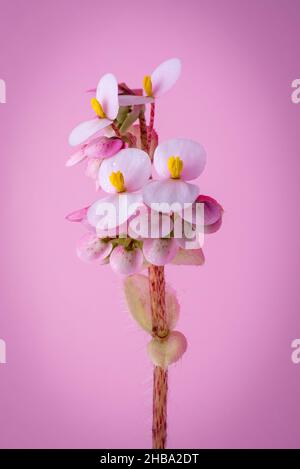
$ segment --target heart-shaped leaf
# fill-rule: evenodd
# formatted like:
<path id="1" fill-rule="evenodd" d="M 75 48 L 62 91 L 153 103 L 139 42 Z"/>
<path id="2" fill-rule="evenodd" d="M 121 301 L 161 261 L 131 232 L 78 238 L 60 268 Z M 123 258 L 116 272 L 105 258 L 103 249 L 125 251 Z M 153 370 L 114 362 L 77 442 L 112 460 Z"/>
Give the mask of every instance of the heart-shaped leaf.
<path id="1" fill-rule="evenodd" d="M 150 358 L 154 364 L 154 365 L 159 366 L 165 369 L 171 364 L 177 362 L 182 356 L 185 352 L 187 348 L 187 341 L 185 337 L 181 332 L 177 331 L 171 331 L 167 337 L 162 339 L 156 337 L 152 339 L 149 343 L 147 348 Z"/>

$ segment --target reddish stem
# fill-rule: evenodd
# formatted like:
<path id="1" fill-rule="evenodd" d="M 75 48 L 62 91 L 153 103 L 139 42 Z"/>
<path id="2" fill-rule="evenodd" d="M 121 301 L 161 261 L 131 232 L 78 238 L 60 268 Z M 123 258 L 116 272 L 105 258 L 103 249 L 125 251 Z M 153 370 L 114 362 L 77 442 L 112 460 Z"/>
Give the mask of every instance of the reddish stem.
<path id="1" fill-rule="evenodd" d="M 151 145 L 152 135 L 154 126 L 155 112 L 155 102 L 153 102 L 152 104 L 151 102 L 150 115 L 150 119 L 148 131 L 148 146 L 150 149 Z"/>
<path id="2" fill-rule="evenodd" d="M 144 111 L 141 111 L 139 116 L 140 128 L 140 133 L 141 143 L 142 149 L 148 153 L 149 153 L 148 138 L 147 130 L 147 126 L 146 122 L 145 115 Z"/>
<path id="3" fill-rule="evenodd" d="M 153 449 L 164 449 L 166 444 L 167 434 L 167 403 L 168 381 L 168 371 L 155 365 L 153 375 L 153 412 L 152 435 L 152 443 Z M 165 298 L 165 284 L 164 267 L 151 265 L 148 270 L 149 272 L 149 283 L 152 318 L 152 333 L 154 337 L 162 338 L 167 336 L 169 331 L 167 320 Z"/>
<path id="4" fill-rule="evenodd" d="M 121 134 L 116 124 L 113 122 L 111 125 L 115 133 L 118 138 L 122 138 Z"/>

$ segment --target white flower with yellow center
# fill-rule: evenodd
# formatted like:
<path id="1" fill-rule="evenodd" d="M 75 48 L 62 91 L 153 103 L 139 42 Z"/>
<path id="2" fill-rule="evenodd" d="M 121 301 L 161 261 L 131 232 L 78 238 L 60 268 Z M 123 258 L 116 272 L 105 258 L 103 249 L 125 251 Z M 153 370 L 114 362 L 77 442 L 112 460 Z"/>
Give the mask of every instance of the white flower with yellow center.
<path id="1" fill-rule="evenodd" d="M 159 180 L 150 181 L 144 188 L 143 193 L 143 199 L 145 204 L 153 209 L 163 213 L 180 212 L 189 204 L 193 203 L 199 194 L 199 186 L 186 182 L 197 178 L 202 172 L 206 163 L 206 154 L 204 149 L 201 144 L 187 139 L 172 139 L 158 145 L 154 153 L 153 164 Z"/>
<path id="2" fill-rule="evenodd" d="M 151 176 L 151 162 L 147 153 L 134 147 L 122 150 L 112 157 L 103 161 L 100 167 L 98 175 L 98 182 L 101 188 L 109 195 L 99 200 L 92 204 L 87 213 L 87 218 L 90 224 L 100 231 L 106 229 L 112 229 L 126 223 L 129 218 L 136 212 L 138 207 L 142 205 L 143 196 L 141 190 Z"/>
<path id="3" fill-rule="evenodd" d="M 75 146 L 84 142 L 99 131 L 111 125 L 114 120 L 117 116 L 119 108 L 118 91 L 118 82 L 113 74 L 108 73 L 101 78 L 96 89 L 96 97 L 91 98 L 91 105 L 96 115 L 96 117 L 90 120 L 85 121 L 81 123 L 73 129 L 69 137 L 69 141 L 70 145 Z"/>
<path id="4" fill-rule="evenodd" d="M 143 80 L 143 88 L 145 92 L 146 96 L 124 95 L 119 95 L 119 104 L 122 106 L 144 104 L 154 102 L 154 100 L 164 94 L 171 89 L 178 79 L 181 72 L 181 61 L 177 58 L 172 58 L 162 63 L 153 71 L 151 75 L 146 75 Z"/>

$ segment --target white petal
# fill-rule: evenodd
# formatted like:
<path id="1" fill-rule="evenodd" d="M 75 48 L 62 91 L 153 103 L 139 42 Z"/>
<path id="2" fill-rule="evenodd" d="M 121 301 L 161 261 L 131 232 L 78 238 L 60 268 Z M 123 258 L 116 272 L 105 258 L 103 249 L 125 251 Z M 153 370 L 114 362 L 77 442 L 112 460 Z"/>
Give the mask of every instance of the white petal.
<path id="1" fill-rule="evenodd" d="M 181 61 L 177 58 L 173 58 L 164 62 L 157 67 L 151 75 L 152 85 L 152 91 L 154 96 L 158 97 L 167 92 L 176 82 L 179 77 L 181 70 Z"/>
<path id="2" fill-rule="evenodd" d="M 172 156 L 178 156 L 183 162 L 183 169 L 180 177 L 185 180 L 191 180 L 196 178 L 203 172 L 206 162 L 206 154 L 202 145 L 194 141 L 187 139 L 172 139 L 158 145 L 154 154 L 154 166 L 157 173 L 161 178 L 170 178 L 171 176 L 168 167 L 168 159 Z"/>
<path id="3" fill-rule="evenodd" d="M 99 183 L 103 190 L 109 193 L 116 193 L 116 188 L 111 183 L 109 178 L 112 173 L 119 171 L 123 174 L 125 187 L 126 191 L 132 192 L 138 190 L 143 187 L 150 177 L 151 173 L 151 162 L 147 153 L 141 150 L 134 148 L 129 148 L 122 150 L 112 157 L 103 161 L 99 171 Z"/>
<path id="4" fill-rule="evenodd" d="M 150 97 L 145 96 L 129 95 L 119 95 L 119 105 L 122 106 L 128 106 L 135 105 L 148 104 L 155 101 L 154 100 L 154 99 Z"/>
<path id="5" fill-rule="evenodd" d="M 98 232 L 105 230 L 110 230 L 124 224 L 138 209 L 138 207 L 142 205 L 142 194 L 137 192 L 136 193 L 112 194 L 97 201 L 92 204 L 87 213 L 87 219 L 90 224 L 96 228 Z"/>
<path id="6" fill-rule="evenodd" d="M 139 213 L 130 220 L 128 230 L 130 237 L 135 239 L 152 238 L 163 238 L 168 236 L 171 232 L 173 228 L 173 223 L 171 217 L 167 214 L 162 214 L 155 211 L 151 211 L 148 207 L 144 206 L 139 210 Z"/>
<path id="7" fill-rule="evenodd" d="M 151 181 L 143 188 L 143 198 L 146 205 L 153 209 L 163 213 L 180 212 L 185 207 L 193 203 L 199 194 L 199 190 L 198 186 L 185 182 L 185 181 L 169 179 L 170 180 L 158 181 Z"/>
<path id="8" fill-rule="evenodd" d="M 101 78 L 98 84 L 96 94 L 97 99 L 100 103 L 104 112 L 109 119 L 114 120 L 117 116 L 119 107 L 118 94 L 118 84 L 116 79 L 113 74 L 108 73 Z"/>
<path id="9" fill-rule="evenodd" d="M 73 129 L 69 137 L 69 143 L 71 146 L 75 146 L 84 142 L 93 135 L 111 124 L 111 121 L 108 119 L 104 119 L 94 118 L 94 119 L 82 122 L 77 126 Z"/>

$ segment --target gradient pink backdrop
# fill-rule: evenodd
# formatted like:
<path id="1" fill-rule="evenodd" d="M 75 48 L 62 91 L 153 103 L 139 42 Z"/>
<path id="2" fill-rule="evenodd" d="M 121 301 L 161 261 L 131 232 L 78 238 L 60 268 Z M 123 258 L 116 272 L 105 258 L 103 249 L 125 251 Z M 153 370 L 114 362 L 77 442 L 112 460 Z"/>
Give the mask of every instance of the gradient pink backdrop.
<path id="1" fill-rule="evenodd" d="M 170 370 L 169 419 L 169 448 L 198 448 L 299 447 L 300 392 L 300 365 L 291 364 L 291 341 L 300 336 L 299 240 L 300 106 L 291 103 L 291 81 L 300 76 L 299 45 L 300 1 L 244 0 L 129 1 L 75 0 L 0 0 L 0 77 L 7 82 L 7 104 L 0 105 L 1 249 L 1 302 L 0 335 L 7 343 L 7 365 L 0 365 L 0 446 L 4 448 L 81 447 L 150 447 L 152 367 L 144 349 L 149 338 L 128 318 L 119 280 L 109 268 L 83 264 L 75 256 L 75 245 L 83 230 L 63 220 L 66 213 L 96 199 L 92 182 L 83 176 L 83 168 L 65 169 L 64 162 L 71 152 L 66 141 L 71 128 L 90 113 L 84 89 L 94 86 L 103 73 L 112 72 L 132 85 L 140 85 L 142 77 L 167 57 L 178 56 L 183 60 L 183 74 L 176 87 L 159 101 L 157 124 L 161 139 L 184 135 L 201 141 L 208 151 L 208 165 L 200 182 L 202 191 L 219 199 L 227 210 L 222 231 L 208 238 L 205 246 L 206 264 L 203 268 L 167 267 L 167 279 L 178 291 L 182 309 L 179 327 L 190 343 L 185 357 Z"/>

